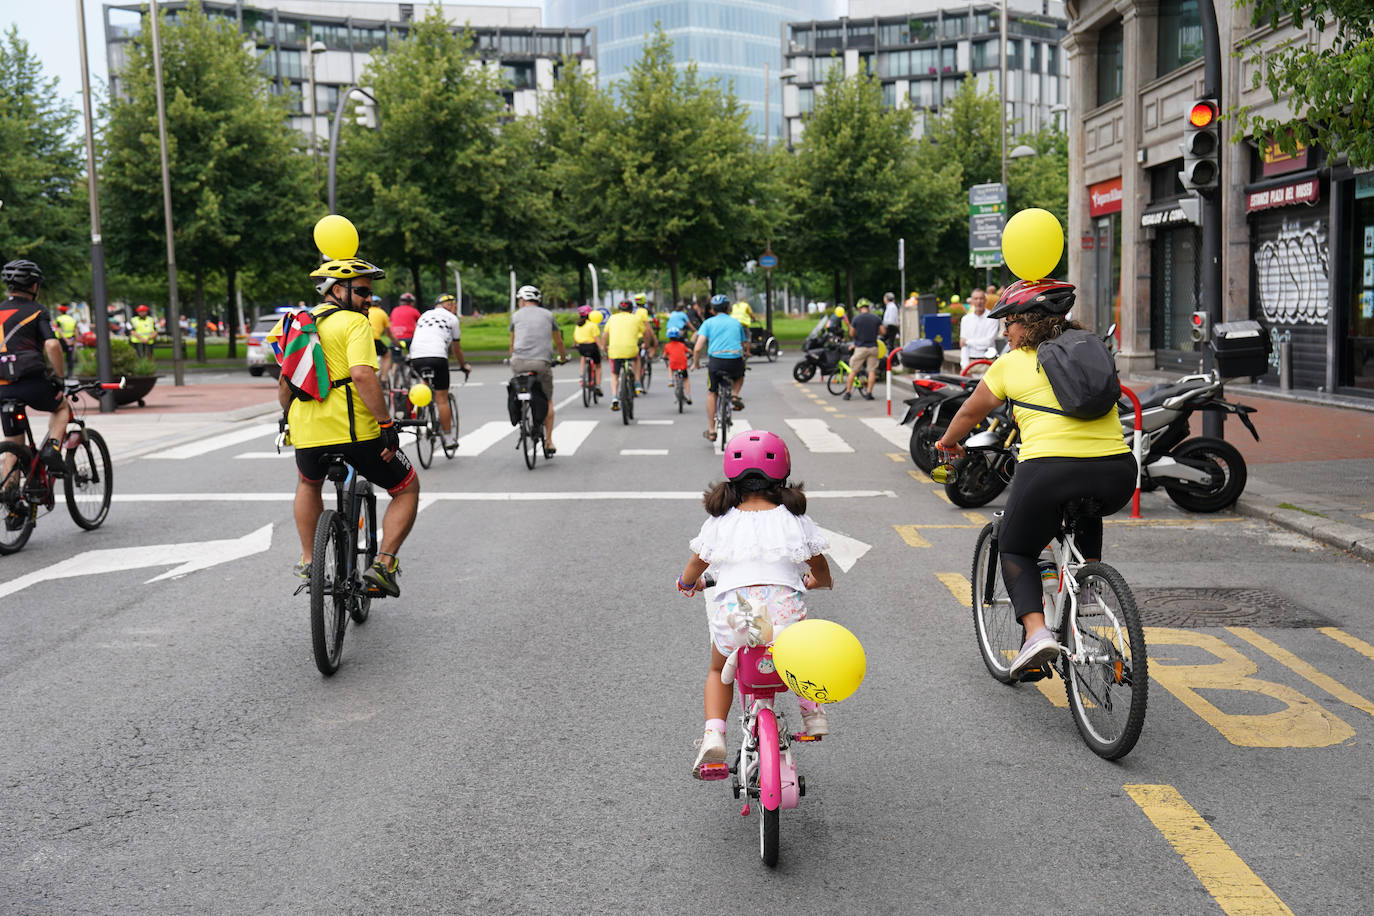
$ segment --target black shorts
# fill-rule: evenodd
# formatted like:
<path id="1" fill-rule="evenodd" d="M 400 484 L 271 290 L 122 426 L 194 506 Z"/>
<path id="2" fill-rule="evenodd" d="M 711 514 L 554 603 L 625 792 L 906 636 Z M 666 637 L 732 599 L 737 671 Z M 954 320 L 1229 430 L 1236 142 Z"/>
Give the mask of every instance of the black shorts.
<path id="1" fill-rule="evenodd" d="M 728 358 L 708 357 L 708 391 L 716 392 L 716 375 L 725 374 L 731 381 L 744 378 L 745 366 L 743 358 Z"/>
<path id="2" fill-rule="evenodd" d="M 26 406 L 50 413 L 57 411 L 64 402 L 60 385 L 55 379 L 45 375 L 31 375 L 0 386 L 0 400 L 13 400 L 22 402 Z M 23 428 L 12 420 L 7 413 L 0 422 L 4 436 L 22 436 Z"/>
<path id="3" fill-rule="evenodd" d="M 450 387 L 450 371 L 448 361 L 445 357 L 425 357 L 410 359 L 410 366 L 417 375 L 424 369 L 431 369 L 433 373 L 433 381 L 432 388 L 436 391 L 448 391 Z"/>
<path id="4" fill-rule="evenodd" d="M 415 471 L 402 450 L 398 449 L 390 461 L 382 461 L 379 438 L 356 442 L 296 449 L 295 456 L 298 471 L 303 479 L 312 483 L 324 480 L 330 463 L 325 456 L 336 454 L 343 455 L 360 474 L 375 485 L 383 488 L 393 495 L 408 486 L 416 477 Z"/>
<path id="5" fill-rule="evenodd" d="M 595 364 L 600 365 L 601 361 L 601 351 L 599 346 L 595 343 L 578 343 L 577 348 L 580 355 L 592 360 Z"/>
<path id="6" fill-rule="evenodd" d="M 628 368 L 632 374 L 637 368 L 638 357 L 631 357 L 629 358 L 615 358 L 611 359 L 613 372 L 618 375 Z"/>
<path id="7" fill-rule="evenodd" d="M 386 355 L 389 351 L 388 346 L 379 339 L 374 339 L 375 354 L 379 357 Z"/>

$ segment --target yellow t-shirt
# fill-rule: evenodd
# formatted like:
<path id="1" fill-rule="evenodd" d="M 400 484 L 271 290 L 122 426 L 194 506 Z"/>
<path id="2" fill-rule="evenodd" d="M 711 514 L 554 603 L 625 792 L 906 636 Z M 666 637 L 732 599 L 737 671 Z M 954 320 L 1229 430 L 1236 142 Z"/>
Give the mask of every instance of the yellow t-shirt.
<path id="1" fill-rule="evenodd" d="M 607 339 L 607 355 L 613 359 L 624 359 L 637 357 L 639 350 L 639 344 L 643 337 L 644 325 L 638 316 L 632 313 L 618 311 L 612 314 L 603 325 Z"/>
<path id="2" fill-rule="evenodd" d="M 589 343 L 596 343 L 600 336 L 601 325 L 594 324 L 589 320 L 574 326 L 574 342 L 578 344 Z"/>
<path id="3" fill-rule="evenodd" d="M 1053 413 L 1015 406 L 1013 412 L 1021 434 L 1020 460 L 1048 457 L 1102 457 L 1129 452 L 1116 410 L 1094 420 L 1082 420 Z M 983 380 L 992 394 L 1002 400 L 1010 399 L 1060 409 L 1047 375 L 1039 369 L 1035 351 L 1020 347 L 1003 355 L 988 368 Z"/>
<path id="4" fill-rule="evenodd" d="M 754 319 L 751 306 L 747 303 L 742 301 L 735 304 L 732 308 L 730 315 L 747 328 L 751 325 Z"/>
<path id="5" fill-rule="evenodd" d="M 389 315 L 381 307 L 371 306 L 368 313 L 368 318 L 370 322 L 372 337 L 376 340 L 380 340 L 389 333 L 390 327 Z"/>
<path id="6" fill-rule="evenodd" d="M 371 411 L 365 406 L 353 383 L 332 389 L 324 402 L 293 400 L 289 409 L 288 419 L 292 444 L 298 448 L 332 445 L 377 438 L 381 432 Z M 368 317 L 350 310 L 341 310 L 318 322 L 317 328 L 331 380 L 349 377 L 352 366 L 367 366 L 376 371 L 377 364 L 371 324 Z M 349 411 L 350 397 L 352 401 L 353 432 L 350 436 Z M 269 336 L 280 337 L 280 321 Z M 318 306 L 311 311 L 316 315 L 324 306 Z"/>

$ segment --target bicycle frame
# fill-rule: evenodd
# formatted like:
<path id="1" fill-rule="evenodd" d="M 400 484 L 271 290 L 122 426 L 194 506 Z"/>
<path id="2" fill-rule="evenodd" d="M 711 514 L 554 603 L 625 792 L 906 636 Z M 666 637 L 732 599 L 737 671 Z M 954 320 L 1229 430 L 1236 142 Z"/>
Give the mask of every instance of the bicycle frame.
<path id="1" fill-rule="evenodd" d="M 736 796 L 741 788 L 751 795 L 750 789 L 757 783 L 757 798 L 766 811 L 797 808 L 801 785 L 791 747 L 790 737 L 780 724 L 783 720 L 782 714 L 774 709 L 774 697 L 789 690 L 776 672 L 769 646 L 754 646 L 735 649 L 722 672 L 722 681 L 728 683 L 727 675 L 735 682 L 740 696 L 742 711 L 740 722 L 744 737 L 735 780 Z M 747 798 L 740 814 L 747 817 L 751 812 L 751 804 Z M 708 778 L 725 778 L 723 774 Z"/>

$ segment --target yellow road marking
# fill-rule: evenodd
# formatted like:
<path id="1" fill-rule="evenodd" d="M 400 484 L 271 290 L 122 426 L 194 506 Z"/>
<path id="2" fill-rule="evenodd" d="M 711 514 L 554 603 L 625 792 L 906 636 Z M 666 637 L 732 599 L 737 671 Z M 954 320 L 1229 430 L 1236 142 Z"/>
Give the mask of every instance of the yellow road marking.
<path id="1" fill-rule="evenodd" d="M 907 460 L 907 456 L 903 453 L 887 453 L 887 457 L 894 462 L 899 463 L 903 463 Z"/>
<path id="2" fill-rule="evenodd" d="M 917 481 L 924 484 L 930 484 L 934 482 L 924 473 L 918 469 L 909 469 L 908 474 Z"/>
<path id="3" fill-rule="evenodd" d="M 1195 520 L 1185 520 L 1163 519 L 1156 520 L 1104 519 L 1104 525 L 1156 526 L 1173 526 L 1195 524 Z M 978 513 L 969 511 L 961 513 L 973 521 L 976 515 L 981 521 L 971 524 L 919 524 L 912 527 L 924 529 L 960 529 L 979 530 L 990 520 Z M 923 483 L 930 483 L 929 479 L 916 470 L 908 470 L 909 475 Z M 1208 524 L 1244 520 L 1236 517 L 1236 519 L 1215 519 L 1204 521 Z M 935 493 L 949 502 L 947 497 L 941 489 Z"/>
<path id="4" fill-rule="evenodd" d="M 838 408 L 827 406 L 823 409 L 828 412 L 836 413 L 838 412 Z"/>
<path id="5" fill-rule="evenodd" d="M 1169 785 L 1127 785 L 1123 787 L 1198 878 L 1223 911 L 1232 916 L 1259 916 L 1265 914 L 1292 914 L 1291 910 L 1245 863 L 1181 795 L 1175 788 Z"/>
<path id="6" fill-rule="evenodd" d="M 1374 646 L 1349 634 L 1338 628 L 1332 627 L 1317 628 L 1323 634 L 1364 655 L 1370 659 L 1374 659 Z"/>
<path id="7" fill-rule="evenodd" d="M 1361 513 L 1360 516 L 1361 517 L 1368 520 L 1374 521 L 1374 512 L 1370 513 Z"/>
<path id="8" fill-rule="evenodd" d="M 933 491 L 936 496 L 950 505 L 953 505 L 945 490 L 942 487 Z"/>
<path id="9" fill-rule="evenodd" d="M 1240 627 L 1226 627 L 1227 631 L 1247 642 L 1346 704 L 1374 716 L 1374 704 L 1270 640 L 1260 635 L 1250 628 Z"/>
<path id="10" fill-rule="evenodd" d="M 957 601 L 964 607 L 971 609 L 972 584 L 967 577 L 958 573 L 935 573 L 936 577 L 943 583 Z"/>
<path id="11" fill-rule="evenodd" d="M 932 546 L 918 531 L 918 526 L 914 525 L 894 525 L 893 528 L 907 545 L 914 548 L 928 548 Z"/>
<path id="12" fill-rule="evenodd" d="M 962 513 L 968 520 L 976 525 L 985 525 L 989 520 L 983 513 L 975 511 L 966 511 Z"/>

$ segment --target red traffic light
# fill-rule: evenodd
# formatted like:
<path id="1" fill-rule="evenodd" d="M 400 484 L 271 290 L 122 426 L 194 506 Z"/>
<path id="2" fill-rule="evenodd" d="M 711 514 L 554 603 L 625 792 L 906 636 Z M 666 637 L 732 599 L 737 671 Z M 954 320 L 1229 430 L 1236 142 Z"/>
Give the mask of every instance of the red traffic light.
<path id="1" fill-rule="evenodd" d="M 1218 113 L 1215 103 L 1208 101 L 1198 101 L 1193 104 L 1190 110 L 1188 119 L 1191 126 L 1198 129 L 1206 128 L 1214 122 Z"/>
<path id="2" fill-rule="evenodd" d="M 1205 315 L 1200 312 L 1194 312 L 1191 316 L 1191 322 L 1194 327 L 1201 327 L 1204 322 Z"/>

